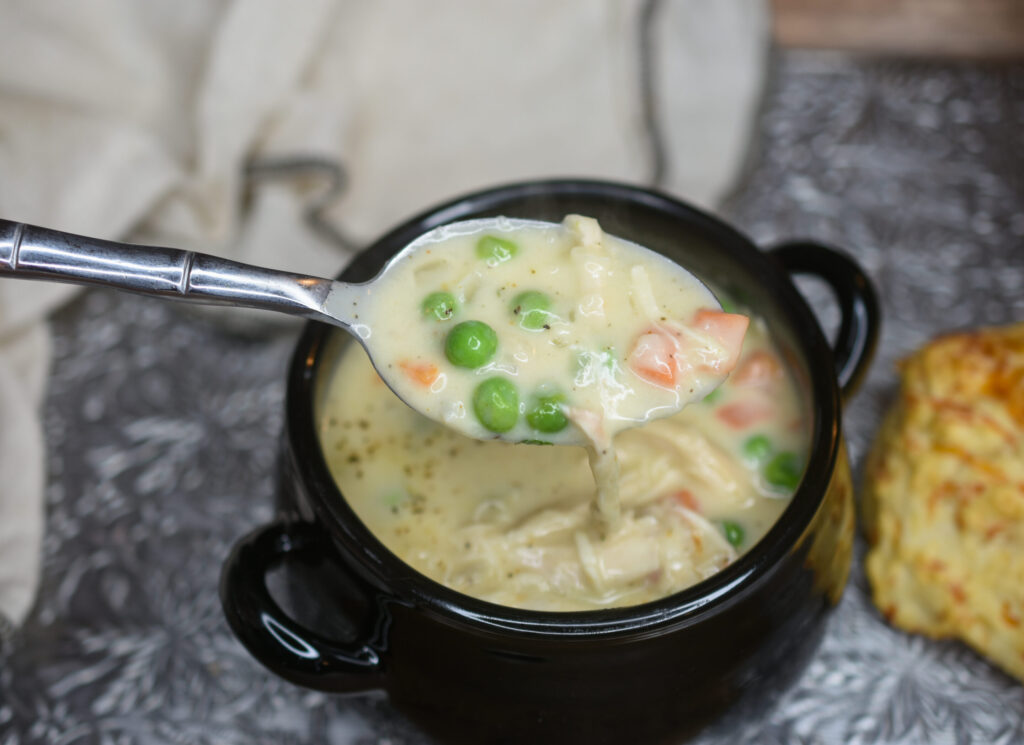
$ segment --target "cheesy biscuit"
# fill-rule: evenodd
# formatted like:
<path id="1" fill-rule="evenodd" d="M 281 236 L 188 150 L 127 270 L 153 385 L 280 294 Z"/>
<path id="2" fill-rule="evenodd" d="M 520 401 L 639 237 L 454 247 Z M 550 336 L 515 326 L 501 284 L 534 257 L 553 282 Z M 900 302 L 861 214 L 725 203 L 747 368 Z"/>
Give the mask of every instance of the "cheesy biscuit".
<path id="1" fill-rule="evenodd" d="M 902 629 L 935 637 L 958 637 L 1019 679 L 1024 680 L 1024 323 L 1010 326 L 949 335 L 937 339 L 900 363 L 901 383 L 898 401 L 886 418 L 867 463 L 864 511 L 866 532 L 871 546 L 866 563 L 875 603 L 889 621 Z"/>

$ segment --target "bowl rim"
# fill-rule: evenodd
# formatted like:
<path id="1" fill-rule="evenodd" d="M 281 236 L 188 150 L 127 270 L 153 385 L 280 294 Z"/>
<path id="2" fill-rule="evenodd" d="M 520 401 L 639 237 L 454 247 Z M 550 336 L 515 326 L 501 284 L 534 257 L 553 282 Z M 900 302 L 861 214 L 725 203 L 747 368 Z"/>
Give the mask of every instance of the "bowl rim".
<path id="1" fill-rule="evenodd" d="M 315 388 L 323 359 L 323 348 L 332 334 L 344 333 L 320 322 L 308 321 L 297 343 L 288 372 L 285 401 L 285 440 L 296 474 L 302 480 L 314 517 L 333 539 L 333 544 L 361 566 L 397 603 L 414 606 L 450 621 L 487 628 L 499 633 L 562 639 L 581 639 L 650 633 L 667 626 L 682 627 L 721 613 L 761 584 L 808 529 L 828 490 L 841 448 L 841 399 L 831 349 L 813 313 L 782 266 L 729 224 L 672 196 L 646 187 L 594 179 L 552 179 L 515 182 L 464 194 L 407 219 L 365 248 L 338 277 L 344 277 L 363 258 L 384 251 L 386 246 L 400 248 L 419 235 L 443 223 L 464 219 L 485 211 L 501 210 L 503 204 L 528 198 L 550 196 L 610 199 L 688 222 L 705 237 L 745 252 L 744 262 L 779 301 L 780 309 L 792 326 L 808 369 L 814 417 L 804 476 L 789 504 L 764 536 L 737 561 L 704 580 L 665 597 L 637 605 L 581 611 L 542 611 L 503 606 L 460 593 L 418 572 L 385 547 L 357 517 L 331 475 L 320 446 L 314 410 Z"/>

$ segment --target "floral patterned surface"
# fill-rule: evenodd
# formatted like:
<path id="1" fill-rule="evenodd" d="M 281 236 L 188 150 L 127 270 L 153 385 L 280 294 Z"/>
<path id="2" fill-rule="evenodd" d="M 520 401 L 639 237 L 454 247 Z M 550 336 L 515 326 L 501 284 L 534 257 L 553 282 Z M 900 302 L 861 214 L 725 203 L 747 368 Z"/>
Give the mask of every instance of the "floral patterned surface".
<path id="1" fill-rule="evenodd" d="M 223 619 L 217 594 L 218 570 L 234 539 L 272 515 L 274 469 L 290 335 L 262 341 L 231 336 L 204 318 L 157 301 L 93 291 L 58 316 L 55 362 L 45 419 L 50 455 L 43 585 L 32 617 L 0 648 L 0 743 L 333 743 L 411 745 L 427 741 L 380 697 L 333 698 L 294 687 L 265 672 L 236 642 Z M 861 62 L 823 54 L 790 53 L 780 58 L 760 123 L 759 145 L 747 177 L 724 211 L 764 246 L 785 238 L 810 237 L 851 251 L 877 282 L 882 295 L 885 324 L 875 367 L 847 410 L 845 425 L 856 474 L 892 390 L 894 360 L 942 329 L 1024 319 L 1024 67 Z M 847 592 L 811 665 L 766 719 L 704 734 L 699 745 L 733 743 L 1024 744 L 1024 688 L 959 644 L 907 636 L 886 626 L 870 604 L 858 558 Z M 836 321 L 829 297 L 821 286 L 801 282 L 827 328 Z"/>

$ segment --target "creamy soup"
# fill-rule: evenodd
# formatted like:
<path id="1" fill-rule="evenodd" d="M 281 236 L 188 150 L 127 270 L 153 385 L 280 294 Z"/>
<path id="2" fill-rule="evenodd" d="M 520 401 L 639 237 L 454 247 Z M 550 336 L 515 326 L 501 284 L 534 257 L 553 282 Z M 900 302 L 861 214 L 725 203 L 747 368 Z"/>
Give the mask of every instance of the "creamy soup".
<path id="1" fill-rule="evenodd" d="M 736 363 L 748 321 L 745 316 L 723 312 L 713 294 L 692 275 L 660 255 L 604 233 L 594 219 L 571 215 L 560 225 L 500 223 L 485 232 L 454 228 L 395 262 L 363 303 L 359 319 L 367 330 L 377 368 L 400 397 L 418 411 L 472 437 L 544 444 L 585 444 L 596 480 L 598 511 L 610 525 L 619 518 L 614 437 L 617 432 L 675 412 L 717 387 Z"/>
<path id="2" fill-rule="evenodd" d="M 752 322 L 733 375 L 705 399 L 672 416 L 621 432 L 616 438 L 622 516 L 613 524 L 595 518 L 592 501 L 596 486 L 583 447 L 552 447 L 472 439 L 417 413 L 399 401 L 379 379 L 359 345 L 349 344 L 332 375 L 320 408 L 321 440 L 332 472 L 348 502 L 372 532 L 393 552 L 420 572 L 458 591 L 507 606 L 560 611 L 591 609 L 634 604 L 659 598 L 695 583 L 722 569 L 759 540 L 786 506 L 801 477 L 807 445 L 807 429 L 794 384 L 760 321 Z"/>

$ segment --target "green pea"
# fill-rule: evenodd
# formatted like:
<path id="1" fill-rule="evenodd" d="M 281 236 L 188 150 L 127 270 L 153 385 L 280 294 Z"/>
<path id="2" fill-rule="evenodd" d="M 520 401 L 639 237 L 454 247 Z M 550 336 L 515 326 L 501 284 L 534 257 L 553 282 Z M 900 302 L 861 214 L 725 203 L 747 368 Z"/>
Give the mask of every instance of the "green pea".
<path id="1" fill-rule="evenodd" d="M 803 467 L 801 461 L 793 452 L 783 452 L 773 457 L 764 467 L 763 475 L 765 479 L 771 486 L 793 492 L 798 486 L 802 477 Z"/>
<path id="2" fill-rule="evenodd" d="M 702 402 L 711 405 L 715 404 L 721 397 L 722 393 L 720 388 L 716 388 L 705 396 L 702 400 Z"/>
<path id="3" fill-rule="evenodd" d="M 422 303 L 421 308 L 423 315 L 430 319 L 438 321 L 447 321 L 454 315 L 457 309 L 456 299 L 451 293 L 439 291 L 428 294 Z"/>
<path id="4" fill-rule="evenodd" d="M 486 260 L 489 265 L 495 266 L 513 258 L 518 251 L 518 246 L 515 242 L 489 235 L 485 235 L 478 240 L 476 246 L 476 253 L 478 258 Z"/>
<path id="5" fill-rule="evenodd" d="M 734 547 L 738 547 L 743 543 L 745 535 L 743 527 L 737 523 L 730 521 L 723 521 L 722 525 L 723 531 L 727 541 Z"/>
<path id="6" fill-rule="evenodd" d="M 569 424 L 561 405 L 566 398 L 561 393 L 543 396 L 537 396 L 532 407 L 527 411 L 526 416 L 527 421 L 532 428 L 541 432 L 554 433 L 562 430 Z"/>
<path id="7" fill-rule="evenodd" d="M 752 436 L 745 441 L 742 446 L 742 452 L 746 458 L 756 461 L 760 461 L 768 457 L 773 450 L 772 442 L 765 434 L 758 434 Z"/>
<path id="8" fill-rule="evenodd" d="M 445 351 L 447 359 L 454 365 L 461 367 L 473 369 L 480 367 L 490 361 L 496 351 L 498 342 L 496 333 L 488 324 L 478 321 L 465 321 L 454 326 L 448 334 L 445 341 Z"/>
<path id="9" fill-rule="evenodd" d="M 540 330 L 548 325 L 552 314 L 550 313 L 551 301 L 547 295 L 538 291 L 527 291 L 517 295 L 512 301 L 510 306 L 512 314 L 518 317 L 520 326 L 525 329 L 532 330 Z"/>
<path id="10" fill-rule="evenodd" d="M 487 429 L 496 433 L 502 433 L 511 430 L 517 422 L 519 411 L 519 399 L 517 390 L 514 384 L 505 378 L 495 377 L 486 380 L 479 384 L 474 391 L 472 401 L 474 413 L 482 425 Z"/>

